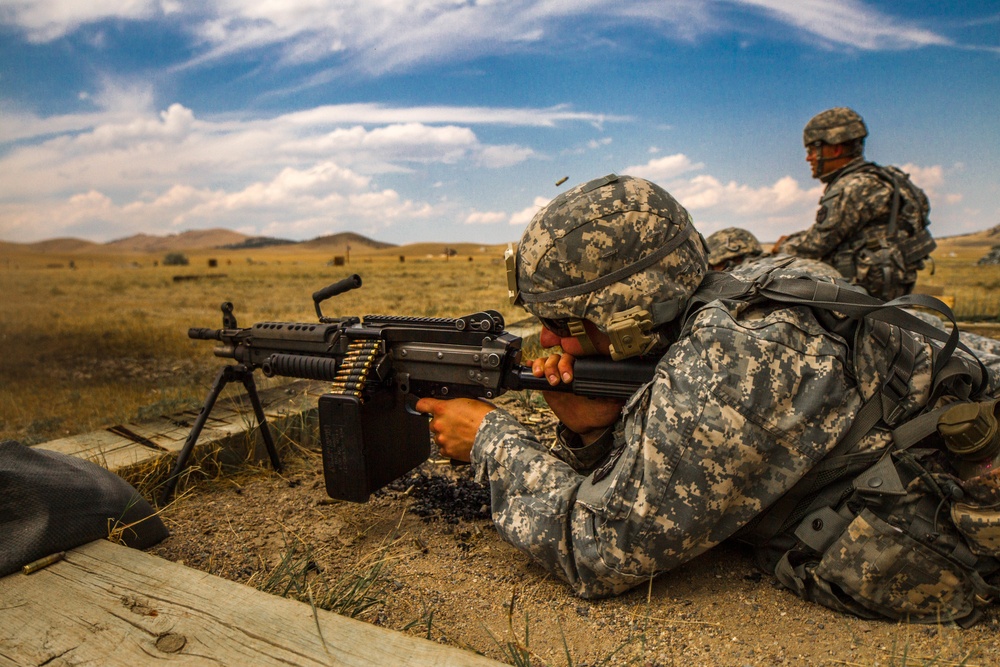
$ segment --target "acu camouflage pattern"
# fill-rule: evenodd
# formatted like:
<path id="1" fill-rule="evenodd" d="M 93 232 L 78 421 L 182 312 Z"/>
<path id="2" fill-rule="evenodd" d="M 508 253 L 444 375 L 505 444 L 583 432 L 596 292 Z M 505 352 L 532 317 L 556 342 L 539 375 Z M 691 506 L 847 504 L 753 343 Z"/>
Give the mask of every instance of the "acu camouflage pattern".
<path id="1" fill-rule="evenodd" d="M 1000 339 L 993 338 L 965 331 L 959 330 L 960 341 L 975 352 L 976 354 L 993 373 L 1000 377 Z M 935 326 L 940 329 L 944 330 L 944 324 L 941 319 L 927 312 L 913 309 L 907 309 L 908 313 L 913 316 Z"/>
<path id="2" fill-rule="evenodd" d="M 807 307 L 756 306 L 715 301 L 698 312 L 689 322 L 685 334 L 661 357 L 654 380 L 627 402 L 616 436 L 616 454 L 605 477 L 583 476 L 549 454 L 537 437 L 504 411 L 492 411 L 483 422 L 471 453 L 476 476 L 491 485 L 493 519 L 503 537 L 569 583 L 581 597 L 600 597 L 620 593 L 697 556 L 732 535 L 770 505 L 822 459 L 848 429 L 863 400 L 852 380 L 850 347 L 845 340 L 827 331 Z M 781 276 L 805 275 L 793 264 L 773 270 Z"/>
<path id="3" fill-rule="evenodd" d="M 955 503 L 951 509 L 951 518 L 961 533 L 965 534 L 971 550 L 976 554 L 983 556 L 1000 556 L 1000 499 L 1000 468 L 995 468 L 987 474 L 962 481 L 962 487 L 966 497 L 961 501 Z"/>
<path id="4" fill-rule="evenodd" d="M 653 381 L 630 398 L 614 431 L 615 447 L 596 473 L 581 474 L 549 452 L 536 435 L 503 410 L 493 410 L 482 423 L 471 454 L 476 478 L 491 485 L 493 520 L 502 537 L 568 583 L 581 597 L 596 598 L 621 593 L 689 560 L 735 534 L 775 503 L 823 460 L 851 426 L 861 405 L 893 371 L 884 349 L 910 333 L 894 328 L 884 346 L 861 335 L 858 344 L 827 329 L 809 307 L 715 300 L 690 317 L 680 338 L 662 355 Z M 853 521 L 846 519 L 825 562 L 812 552 L 772 571 L 802 597 L 859 615 L 932 620 L 937 613 L 968 618 L 985 602 L 977 596 L 992 591 L 975 568 L 953 559 L 961 542 L 955 529 L 947 529 L 943 543 L 954 548 L 945 555 L 900 543 L 901 530 L 885 528 L 897 515 L 872 519 L 866 512 Z M 902 399 L 901 422 L 927 407 L 935 345 L 918 336 L 914 365 Z M 787 257 L 781 264 L 743 265 L 732 273 L 743 279 L 811 276 L 818 264 Z M 875 429 L 860 440 L 854 451 L 871 462 L 881 458 L 892 440 L 886 431 Z M 1000 517 L 994 505 L 991 514 L 966 519 L 989 546 L 996 538 Z M 942 508 L 924 489 L 906 489 L 915 502 L 899 504 L 898 514 L 930 497 L 936 511 Z M 1000 369 L 1000 356 L 987 364 Z"/>
<path id="5" fill-rule="evenodd" d="M 522 304 L 539 318 L 563 319 L 571 318 L 588 319 L 605 332 L 614 315 L 637 305 L 653 313 L 653 305 L 676 299 L 680 303 L 696 290 L 706 270 L 704 239 L 694 228 L 689 214 L 673 197 L 657 185 L 643 179 L 612 175 L 577 186 L 557 197 L 535 215 L 522 236 L 517 253 L 517 286 L 521 295 L 539 295 L 593 281 L 650 255 L 681 234 L 688 236 L 679 247 L 654 264 L 605 287 L 583 294 L 555 300 Z"/>
<path id="6" fill-rule="evenodd" d="M 956 622 L 967 627 L 979 619 L 986 604 L 1000 593 L 996 585 L 987 582 L 1000 571 L 999 512 L 994 498 L 992 508 L 971 492 L 981 483 L 976 479 L 965 482 L 956 477 L 945 455 L 938 449 L 919 449 L 885 455 L 873 469 L 858 477 L 838 507 L 806 516 L 795 533 L 802 539 L 785 554 L 774 570 L 779 580 L 802 597 L 863 618 L 886 618 L 923 623 Z M 974 504 L 954 502 L 962 496 Z"/>
<path id="7" fill-rule="evenodd" d="M 861 116 L 852 109 L 844 107 L 836 107 L 824 111 L 811 118 L 804 128 L 803 135 L 804 146 L 808 146 L 818 141 L 832 145 L 865 138 L 868 134 L 867 128 Z"/>
<path id="8" fill-rule="evenodd" d="M 887 300 L 912 292 L 919 271 L 936 245 L 926 229 L 929 204 L 925 193 L 911 182 L 907 174 L 895 167 L 882 167 L 858 158 L 841 169 L 821 177 L 828 184 L 820 201 L 815 224 L 807 230 L 789 236 L 780 248 L 786 253 L 820 260 L 832 265 L 845 277 L 866 289 L 871 295 Z M 893 179 L 899 183 L 900 201 L 895 231 L 889 225 L 894 190 Z"/>
<path id="9" fill-rule="evenodd" d="M 750 231 L 740 228 L 731 227 L 717 231 L 706 238 L 706 243 L 709 251 L 707 260 L 710 266 L 717 269 L 725 270 L 742 262 L 748 258 L 759 257 L 762 253 L 762 248 L 756 237 Z"/>

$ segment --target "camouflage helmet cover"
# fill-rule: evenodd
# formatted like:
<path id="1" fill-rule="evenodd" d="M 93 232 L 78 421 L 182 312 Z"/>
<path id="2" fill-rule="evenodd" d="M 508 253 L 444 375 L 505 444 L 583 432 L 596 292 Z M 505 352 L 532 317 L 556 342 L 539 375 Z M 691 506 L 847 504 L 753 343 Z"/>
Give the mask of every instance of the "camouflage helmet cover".
<path id="1" fill-rule="evenodd" d="M 823 111 L 812 118 L 806 125 L 803 132 L 804 145 L 808 146 L 818 141 L 831 145 L 843 143 L 856 139 L 864 139 L 868 134 L 867 128 L 861 116 L 852 109 L 844 107 L 838 107 Z"/>
<path id="2" fill-rule="evenodd" d="M 644 179 L 613 174 L 578 186 L 558 196 L 536 214 L 524 232 L 517 251 L 517 302 L 539 318 L 591 320 L 605 334 L 615 315 L 636 306 L 650 312 L 655 327 L 679 315 L 706 273 L 706 248 L 687 211 L 664 189 Z"/>
<path id="3" fill-rule="evenodd" d="M 709 250 L 708 259 L 709 265 L 714 266 L 731 261 L 739 261 L 747 257 L 755 257 L 762 254 L 762 248 L 757 238 L 750 232 L 744 229 L 732 227 L 720 230 L 707 237 L 706 242 Z"/>

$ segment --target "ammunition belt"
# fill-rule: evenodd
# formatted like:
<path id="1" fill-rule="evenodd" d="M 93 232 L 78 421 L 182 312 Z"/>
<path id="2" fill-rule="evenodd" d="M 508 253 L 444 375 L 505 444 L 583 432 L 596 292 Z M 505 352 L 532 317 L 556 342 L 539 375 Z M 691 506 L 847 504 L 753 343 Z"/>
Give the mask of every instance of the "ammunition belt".
<path id="1" fill-rule="evenodd" d="M 352 342 L 349 346 L 348 351 L 340 365 L 331 387 L 331 393 L 353 396 L 363 402 L 363 390 L 371 368 L 375 361 L 382 353 L 383 341 L 379 339 L 360 339 Z"/>

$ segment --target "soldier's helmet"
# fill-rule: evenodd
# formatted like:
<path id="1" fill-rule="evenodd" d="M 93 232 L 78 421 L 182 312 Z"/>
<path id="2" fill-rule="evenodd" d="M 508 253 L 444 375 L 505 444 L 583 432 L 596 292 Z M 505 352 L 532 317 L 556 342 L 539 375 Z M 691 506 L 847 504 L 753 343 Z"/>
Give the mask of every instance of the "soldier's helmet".
<path id="1" fill-rule="evenodd" d="M 803 132 L 803 142 L 806 147 L 818 141 L 833 145 L 847 142 L 856 139 L 864 139 L 868 134 L 868 130 L 861 116 L 852 109 L 844 107 L 836 107 L 822 112 L 813 117 L 806 125 Z"/>
<path id="2" fill-rule="evenodd" d="M 706 240 L 709 252 L 707 260 L 710 266 L 715 267 L 721 265 L 725 267 L 736 264 L 749 257 L 755 257 L 762 254 L 762 248 L 757 238 L 748 230 L 733 227 L 720 230 L 710 235 Z"/>
<path id="3" fill-rule="evenodd" d="M 537 213 L 527 227 L 518 246 L 516 258 L 508 257 L 508 276 L 511 299 L 542 320 L 552 330 L 564 335 L 567 322 L 592 321 L 598 329 L 612 337 L 612 356 L 618 359 L 653 351 L 661 341 L 657 328 L 682 314 L 690 295 L 696 290 L 707 270 L 705 241 L 694 227 L 689 213 L 664 189 L 644 179 L 614 174 L 579 185 L 557 197 Z"/>

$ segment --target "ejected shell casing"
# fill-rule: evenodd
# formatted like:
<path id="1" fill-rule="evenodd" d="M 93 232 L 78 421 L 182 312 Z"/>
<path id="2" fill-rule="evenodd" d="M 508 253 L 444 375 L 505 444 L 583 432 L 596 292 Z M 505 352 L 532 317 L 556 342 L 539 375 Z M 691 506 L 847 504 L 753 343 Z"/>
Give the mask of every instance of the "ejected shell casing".
<path id="1" fill-rule="evenodd" d="M 47 567 L 61 560 L 65 557 L 65 551 L 60 551 L 40 559 L 34 561 L 22 567 L 23 574 L 31 574 Z"/>

